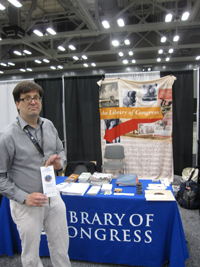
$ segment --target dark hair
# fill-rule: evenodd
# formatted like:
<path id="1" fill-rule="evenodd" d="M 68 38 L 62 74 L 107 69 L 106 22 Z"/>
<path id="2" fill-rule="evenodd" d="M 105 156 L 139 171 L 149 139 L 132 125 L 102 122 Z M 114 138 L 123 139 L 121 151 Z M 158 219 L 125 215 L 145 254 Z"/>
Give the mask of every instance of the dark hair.
<path id="1" fill-rule="evenodd" d="M 38 91 L 38 92 L 41 98 L 42 97 L 43 97 L 44 92 L 42 88 L 37 84 L 33 82 L 29 81 L 23 81 L 19 83 L 18 83 L 13 90 L 13 94 L 14 100 L 15 102 L 19 100 L 20 99 L 20 95 L 34 90 Z"/>

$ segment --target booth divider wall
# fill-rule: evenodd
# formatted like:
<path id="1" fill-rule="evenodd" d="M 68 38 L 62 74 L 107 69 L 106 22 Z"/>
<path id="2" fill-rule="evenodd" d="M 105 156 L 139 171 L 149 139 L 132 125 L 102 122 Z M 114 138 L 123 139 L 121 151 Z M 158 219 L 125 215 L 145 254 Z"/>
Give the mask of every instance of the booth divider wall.
<path id="1" fill-rule="evenodd" d="M 182 175 L 182 170 L 186 167 L 192 167 L 192 159 L 193 137 L 193 111 L 194 107 L 193 94 L 193 70 L 189 70 L 187 71 L 179 71 L 161 72 L 161 77 L 171 74 L 177 78 L 173 85 L 172 89 L 173 111 L 173 150 L 174 170 L 175 175 Z"/>
<path id="2" fill-rule="evenodd" d="M 67 161 L 75 161 L 79 160 L 90 161 L 97 161 L 97 170 L 101 171 L 102 160 L 101 151 L 100 128 L 100 121 L 98 104 L 99 102 L 99 90 L 97 82 L 103 76 L 91 76 L 87 77 L 64 77 L 64 97 L 62 91 L 62 78 L 42 79 L 36 79 L 35 82 L 39 84 L 44 90 L 43 108 L 42 109 L 41 115 L 51 120 L 54 124 L 59 133 L 59 137 L 64 141 L 64 131 L 66 130 L 67 140 L 66 139 Z M 66 129 L 63 129 L 63 115 L 62 106 L 63 100 L 65 103 L 65 109 Z"/>
<path id="3" fill-rule="evenodd" d="M 86 160 L 87 161 L 97 161 L 97 171 L 101 171 L 102 159 L 101 150 L 100 127 L 99 102 L 99 89 L 97 83 L 98 80 L 102 78 L 102 76 L 91 76 L 87 77 L 65 77 L 64 82 L 65 88 L 65 112 L 66 124 L 67 146 L 67 155 L 68 161 Z"/>

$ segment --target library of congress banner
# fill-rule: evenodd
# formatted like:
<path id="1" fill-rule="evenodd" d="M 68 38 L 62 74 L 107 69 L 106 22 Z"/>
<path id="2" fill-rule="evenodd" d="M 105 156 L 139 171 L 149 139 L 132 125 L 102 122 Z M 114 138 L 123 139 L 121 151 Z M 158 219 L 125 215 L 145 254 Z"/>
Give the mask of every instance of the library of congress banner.
<path id="1" fill-rule="evenodd" d="M 98 82 L 100 89 L 99 105 L 100 109 L 101 129 L 102 155 L 104 155 L 105 146 L 118 143 L 124 146 L 126 159 L 125 160 L 126 164 L 125 169 L 125 173 L 131 174 L 136 173 L 139 179 L 155 179 L 168 178 L 171 182 L 173 179 L 173 162 L 172 139 L 172 86 L 176 78 L 173 76 L 166 76 L 159 79 L 148 81 L 141 81 L 141 82 L 115 78 L 102 80 Z"/>

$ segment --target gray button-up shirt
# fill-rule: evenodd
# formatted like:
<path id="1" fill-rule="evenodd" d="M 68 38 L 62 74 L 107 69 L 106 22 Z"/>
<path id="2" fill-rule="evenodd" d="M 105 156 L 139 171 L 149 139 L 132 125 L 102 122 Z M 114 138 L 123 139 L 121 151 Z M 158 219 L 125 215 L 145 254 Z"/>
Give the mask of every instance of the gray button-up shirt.
<path id="1" fill-rule="evenodd" d="M 58 134 L 52 122 L 46 119 L 39 117 L 39 122 L 36 129 L 29 126 L 18 114 L 19 124 L 16 121 L 8 125 L 0 134 L 0 194 L 1 194 L 22 204 L 29 193 L 38 192 L 43 193 L 42 184 L 40 171 L 40 167 L 44 165 L 49 156 L 53 154 L 57 154 L 61 156 L 61 161 L 64 168 L 66 161 L 66 154 L 61 141 L 58 136 Z M 44 153 L 44 157 L 42 156 L 33 143 L 24 131 L 24 126 L 28 129 L 43 149 Z M 42 130 L 43 132 L 43 141 L 42 138 Z"/>

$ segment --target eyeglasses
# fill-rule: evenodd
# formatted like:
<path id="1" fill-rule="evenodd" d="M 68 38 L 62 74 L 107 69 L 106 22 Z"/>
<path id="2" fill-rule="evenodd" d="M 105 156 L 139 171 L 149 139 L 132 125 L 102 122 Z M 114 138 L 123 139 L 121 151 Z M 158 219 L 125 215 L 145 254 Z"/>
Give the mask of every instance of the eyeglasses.
<path id="1" fill-rule="evenodd" d="M 33 99 L 35 103 L 41 102 L 42 101 L 42 97 L 36 96 L 32 98 L 28 96 L 27 97 L 19 99 L 18 102 L 23 101 L 28 104 L 32 102 Z"/>

